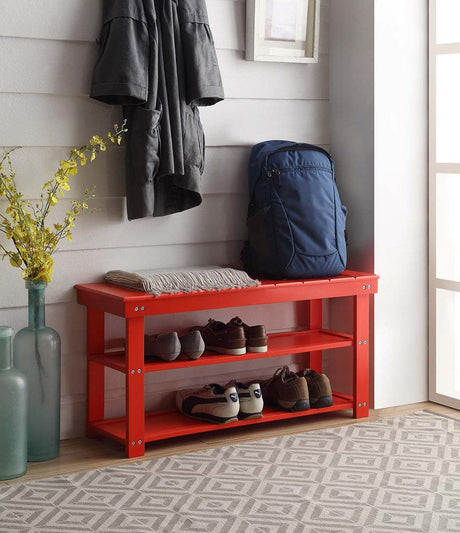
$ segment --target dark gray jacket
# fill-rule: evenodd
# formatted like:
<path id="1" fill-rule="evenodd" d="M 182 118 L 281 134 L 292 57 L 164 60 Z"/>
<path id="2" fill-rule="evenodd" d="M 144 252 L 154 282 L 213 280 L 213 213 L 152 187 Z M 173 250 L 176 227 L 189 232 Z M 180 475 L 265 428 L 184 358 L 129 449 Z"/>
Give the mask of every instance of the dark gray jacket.
<path id="1" fill-rule="evenodd" d="M 167 215 L 194 207 L 201 203 L 200 182 L 204 164 L 205 140 L 197 106 L 212 105 L 223 99 L 223 88 L 212 36 L 209 26 L 205 0 L 104 0 L 103 26 L 99 42 L 100 52 L 94 71 L 91 92 L 91 97 L 113 105 L 122 104 L 128 128 L 126 152 L 126 182 L 128 219 Z"/>

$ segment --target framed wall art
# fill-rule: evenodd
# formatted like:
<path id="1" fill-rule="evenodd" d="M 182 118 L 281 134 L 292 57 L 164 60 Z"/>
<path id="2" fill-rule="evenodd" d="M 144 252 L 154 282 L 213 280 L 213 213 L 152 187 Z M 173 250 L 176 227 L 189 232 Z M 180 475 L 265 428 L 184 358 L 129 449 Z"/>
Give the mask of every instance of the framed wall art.
<path id="1" fill-rule="evenodd" d="M 246 27 L 246 60 L 258 61 L 293 62 L 300 63 L 314 63 L 318 61 L 319 30 L 320 14 L 320 0 L 247 0 Z"/>

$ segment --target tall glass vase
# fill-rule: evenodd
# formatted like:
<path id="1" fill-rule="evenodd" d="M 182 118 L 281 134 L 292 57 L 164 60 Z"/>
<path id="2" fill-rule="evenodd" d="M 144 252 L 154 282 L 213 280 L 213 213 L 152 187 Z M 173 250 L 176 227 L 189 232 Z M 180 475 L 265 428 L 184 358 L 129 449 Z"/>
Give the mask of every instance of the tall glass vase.
<path id="1" fill-rule="evenodd" d="M 28 299 L 29 325 L 18 332 L 14 339 L 14 366 L 25 374 L 28 382 L 29 391 L 28 398 L 28 461 L 43 461 L 55 458 L 59 455 L 60 443 L 60 387 L 61 365 L 61 345 L 58 333 L 45 325 L 45 293 L 46 283 L 41 281 L 27 281 Z"/>
<path id="2" fill-rule="evenodd" d="M 4 326 L 0 326 L 0 480 L 11 479 L 25 475 L 27 464 L 27 385 L 25 376 L 16 369 L 11 367 L 11 341 L 14 329 Z"/>

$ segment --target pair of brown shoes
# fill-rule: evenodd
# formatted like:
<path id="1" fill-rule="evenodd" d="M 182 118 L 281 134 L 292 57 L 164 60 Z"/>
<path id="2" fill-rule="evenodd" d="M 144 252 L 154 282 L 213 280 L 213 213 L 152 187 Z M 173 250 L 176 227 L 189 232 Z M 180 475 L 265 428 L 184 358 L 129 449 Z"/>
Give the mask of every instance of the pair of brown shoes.
<path id="1" fill-rule="evenodd" d="M 325 374 L 320 374 L 313 370 L 308 369 L 294 373 L 285 365 L 277 370 L 271 378 L 261 383 L 262 394 L 266 403 L 277 407 L 283 410 L 293 412 L 307 410 L 310 408 L 321 408 L 333 405 L 332 391 L 329 379 Z"/>
<path id="2" fill-rule="evenodd" d="M 203 339 L 207 349 L 218 353 L 230 355 L 244 355 L 246 351 L 251 352 L 263 353 L 267 351 L 267 344 L 268 340 L 264 325 L 249 326 L 242 321 L 239 317 L 234 317 L 226 324 L 223 322 L 209 319 L 208 324 L 203 327 L 193 328 L 199 330 Z"/>

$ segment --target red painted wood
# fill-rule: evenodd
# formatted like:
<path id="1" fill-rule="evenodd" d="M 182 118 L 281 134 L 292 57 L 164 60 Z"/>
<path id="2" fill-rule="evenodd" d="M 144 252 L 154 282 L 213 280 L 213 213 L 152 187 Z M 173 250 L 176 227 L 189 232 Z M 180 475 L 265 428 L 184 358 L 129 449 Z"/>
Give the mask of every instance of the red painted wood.
<path id="1" fill-rule="evenodd" d="M 145 451 L 145 420 L 144 413 L 145 409 L 144 400 L 144 318 L 141 317 L 126 319 L 126 363 L 127 367 L 126 378 L 126 427 L 125 431 L 126 439 L 126 452 L 128 457 L 139 457 L 144 455 Z"/>
<path id="2" fill-rule="evenodd" d="M 79 303 L 88 306 L 88 435 L 98 434 L 112 438 L 125 445 L 128 457 L 139 457 L 144 455 L 145 442 L 194 433 L 283 419 L 351 408 L 355 417 L 368 416 L 369 403 L 369 296 L 377 292 L 378 275 L 346 271 L 339 276 L 328 279 L 302 280 L 264 280 L 259 287 L 247 289 L 234 289 L 223 291 L 197 292 L 189 294 L 163 295 L 157 298 L 141 292 L 108 284 L 76 285 Z M 354 351 L 354 393 L 352 397 L 334 391 L 334 405 L 328 408 L 296 413 L 286 413 L 268 408 L 264 409 L 264 418 L 225 425 L 215 425 L 186 418 L 175 411 L 159 412 L 144 415 L 144 372 L 149 372 L 278 356 L 306 352 L 310 353 L 310 366 L 321 372 L 321 350 L 353 345 Z M 207 353 L 195 362 L 182 357 L 173 362 L 154 361 L 144 364 L 144 316 L 189 311 L 282 302 L 290 301 L 306 302 L 309 314 L 307 331 L 269 335 L 269 351 L 264 354 L 249 353 L 243 356 L 229 356 Z M 354 296 L 354 336 L 322 329 L 322 298 Z M 104 366 L 126 373 L 126 417 L 104 421 Z M 126 350 L 115 353 L 104 353 L 104 312 L 126 317 Z"/>
<path id="3" fill-rule="evenodd" d="M 186 417 L 175 410 L 158 411 L 146 414 L 145 421 L 145 437 L 146 443 L 178 436 L 256 424 L 329 412 L 352 408 L 352 401 L 338 396 L 334 396 L 334 404 L 330 407 L 292 413 L 276 410 L 270 407 L 264 407 L 264 415 L 262 419 L 246 420 L 228 424 L 213 424 Z M 100 421 L 94 424 L 94 429 L 104 436 L 108 436 L 120 442 L 125 442 L 125 417 L 115 419 Z"/>
<path id="4" fill-rule="evenodd" d="M 105 332 L 105 326 L 104 313 L 98 309 L 87 308 L 87 392 L 87 437 L 94 437 L 95 435 L 91 428 L 92 421 L 104 419 L 104 398 L 105 376 L 105 369 L 91 361 L 91 356 L 104 350 Z"/>
<path id="5" fill-rule="evenodd" d="M 249 352 L 240 356 L 224 355 L 206 351 L 198 360 L 192 361 L 182 355 L 174 361 L 166 362 L 159 360 L 153 360 L 144 363 L 145 372 L 159 371 L 226 363 L 232 363 L 236 361 L 257 359 L 299 353 L 305 353 L 320 350 L 351 346 L 353 345 L 353 336 L 324 330 L 302 331 L 270 334 L 268 342 L 268 351 L 264 353 L 257 353 Z M 126 372 L 125 353 L 121 351 L 93 356 L 92 361 L 104 365 L 122 372 Z"/>
<path id="6" fill-rule="evenodd" d="M 369 296 L 364 294 L 354 297 L 354 353 L 353 376 L 354 403 L 353 410 L 353 417 L 358 418 L 367 417 L 369 413 Z"/>
<path id="7" fill-rule="evenodd" d="M 188 293 L 170 294 L 155 297 L 142 292 L 105 283 L 76 285 L 78 296 L 78 302 L 84 305 L 103 310 L 119 316 L 129 317 L 153 315 L 242 306 L 347 296 L 351 296 L 364 291 L 371 293 L 377 292 L 377 276 L 370 274 L 363 274 L 359 277 L 348 276 L 311 280 L 290 280 L 263 282 L 261 286 L 252 288 Z"/>
<path id="8" fill-rule="evenodd" d="M 314 300 L 307 301 L 308 311 L 309 311 L 308 316 L 308 329 L 314 329 L 321 328 L 323 315 L 322 310 L 322 299 L 318 299 Z M 309 358 L 308 367 L 314 370 L 319 373 L 323 372 L 322 371 L 322 353 L 321 349 L 319 350 L 314 350 L 310 351 Z"/>

